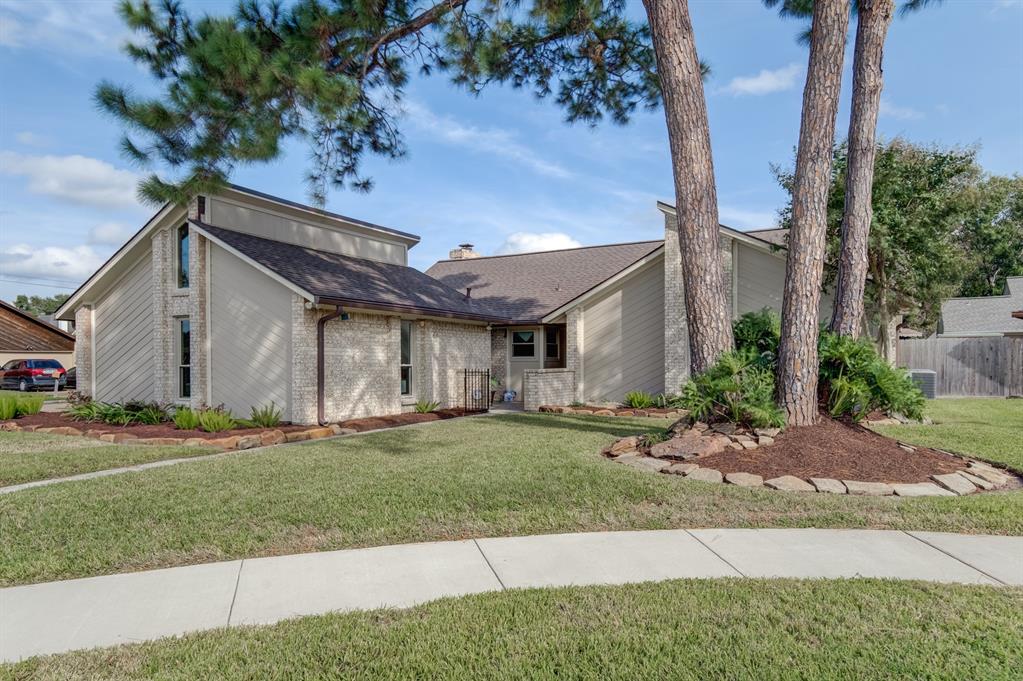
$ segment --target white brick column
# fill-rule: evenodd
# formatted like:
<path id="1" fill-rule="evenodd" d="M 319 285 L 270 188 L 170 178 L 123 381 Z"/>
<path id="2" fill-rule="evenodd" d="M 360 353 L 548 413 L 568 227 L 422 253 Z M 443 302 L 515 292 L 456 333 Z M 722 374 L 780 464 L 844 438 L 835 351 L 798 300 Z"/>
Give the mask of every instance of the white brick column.
<path id="1" fill-rule="evenodd" d="M 665 393 L 678 393 L 682 385 L 689 377 L 689 343 L 681 262 L 676 219 L 674 215 L 665 214 L 664 296 L 664 371 Z"/>
<path id="2" fill-rule="evenodd" d="M 93 368 L 93 310 L 91 306 L 82 306 L 75 311 L 75 347 L 74 352 L 76 372 L 76 392 L 92 396 Z"/>
<path id="3" fill-rule="evenodd" d="M 305 308 L 305 298 L 293 293 L 292 300 L 292 326 L 291 330 L 292 362 L 291 409 L 293 422 L 303 424 L 314 424 L 317 419 L 317 320 L 320 313 Z"/>
<path id="4" fill-rule="evenodd" d="M 159 402 L 169 402 L 174 399 L 173 336 L 173 326 L 170 309 L 170 292 L 173 285 L 174 265 L 169 243 L 170 238 L 167 230 L 154 233 L 151 239 L 153 308 L 154 390 L 154 399 Z"/>
<path id="5" fill-rule="evenodd" d="M 208 288 L 207 273 L 207 239 L 193 230 L 189 231 L 189 292 L 188 301 L 190 325 L 191 395 L 190 403 L 193 408 L 199 408 L 207 404 L 209 391 L 208 370 L 207 297 Z"/>
<path id="6" fill-rule="evenodd" d="M 569 310 L 566 315 L 565 368 L 572 372 L 573 389 L 574 401 L 584 401 L 585 381 L 583 360 L 584 346 L 584 312 L 582 308 L 577 306 Z"/>

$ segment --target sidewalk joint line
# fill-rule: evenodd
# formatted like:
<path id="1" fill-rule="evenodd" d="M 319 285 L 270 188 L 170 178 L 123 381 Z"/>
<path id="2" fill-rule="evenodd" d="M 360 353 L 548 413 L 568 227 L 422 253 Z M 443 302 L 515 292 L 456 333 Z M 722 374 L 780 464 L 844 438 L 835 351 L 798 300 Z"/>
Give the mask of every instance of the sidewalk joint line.
<path id="1" fill-rule="evenodd" d="M 748 576 L 740 570 L 716 551 L 694 534 L 688 529 L 684 529 L 684 532 L 690 536 L 703 546 L 719 559 L 727 565 L 743 578 Z"/>
<path id="2" fill-rule="evenodd" d="M 230 606 L 226 626 L 228 629 L 231 625 L 231 621 L 239 587 L 242 570 L 244 565 L 245 559 L 240 560 L 238 572 Z"/>
<path id="3" fill-rule="evenodd" d="M 904 534 L 945 555 L 970 568 L 994 581 L 998 584 L 1004 586 L 1010 585 L 996 577 L 957 556 L 952 554 L 938 546 L 916 535 L 909 531 L 901 530 Z"/>
<path id="4" fill-rule="evenodd" d="M 507 590 L 507 588 L 484 552 L 476 539 L 472 539 L 474 544 L 500 585 L 502 590 Z"/>

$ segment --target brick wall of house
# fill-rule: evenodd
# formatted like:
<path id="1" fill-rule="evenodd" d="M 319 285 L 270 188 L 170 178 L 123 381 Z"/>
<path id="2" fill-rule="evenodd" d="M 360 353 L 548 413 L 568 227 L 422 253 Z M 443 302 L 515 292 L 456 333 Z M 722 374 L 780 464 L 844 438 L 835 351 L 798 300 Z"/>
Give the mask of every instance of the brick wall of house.
<path id="1" fill-rule="evenodd" d="M 440 402 L 442 407 L 455 407 L 463 404 L 464 392 L 464 369 L 481 370 L 491 367 L 492 353 L 491 333 L 483 326 L 449 322 L 427 321 L 426 325 L 429 333 L 429 352 L 431 356 L 432 386 L 433 393 L 430 399 Z"/>
<path id="2" fill-rule="evenodd" d="M 526 370 L 523 374 L 523 407 L 525 411 L 537 411 L 541 405 L 567 405 L 572 403 L 575 399 L 577 381 L 575 370 L 567 368 L 544 369 Z"/>
<path id="3" fill-rule="evenodd" d="M 508 351 L 508 330 L 504 328 L 496 328 L 491 331 L 490 344 L 490 364 L 491 376 L 498 380 L 502 388 L 506 387 Z"/>
<path id="4" fill-rule="evenodd" d="M 92 391 L 93 367 L 93 329 L 92 324 L 93 312 L 91 307 L 81 306 L 75 312 L 75 342 L 76 390 L 81 393 L 91 395 Z"/>

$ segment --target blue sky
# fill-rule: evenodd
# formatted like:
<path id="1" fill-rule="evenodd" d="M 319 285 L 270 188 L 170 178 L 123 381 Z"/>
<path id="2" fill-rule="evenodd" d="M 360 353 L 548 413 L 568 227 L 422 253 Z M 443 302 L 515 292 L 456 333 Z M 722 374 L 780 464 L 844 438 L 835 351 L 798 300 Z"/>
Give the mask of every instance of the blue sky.
<path id="1" fill-rule="evenodd" d="M 366 168 L 377 184 L 371 194 L 332 192 L 327 207 L 347 215 L 420 234 L 423 242 L 410 253 L 411 265 L 424 269 L 458 243 L 470 240 L 484 254 L 660 238 L 662 226 L 654 201 L 674 197 L 663 112 L 639 113 L 629 126 L 567 126 L 554 102 L 538 102 L 527 92 L 496 88 L 474 99 L 437 77 L 413 80 L 406 92 L 408 157 L 398 163 L 368 158 Z M 155 211 L 136 202 L 134 187 L 139 172 L 118 155 L 119 124 L 96 111 L 90 96 L 101 77 L 145 88 L 149 78 L 118 50 L 129 36 L 106 1 L 0 0 L 0 298 L 11 299 L 18 293 L 49 294 L 73 289 Z M 1019 0 L 947 0 L 944 4 L 893 23 L 887 44 L 880 135 L 946 145 L 979 145 L 981 163 L 993 174 L 1023 173 L 1023 2 Z M 781 20 L 755 0 L 690 0 L 698 50 L 714 71 L 706 86 L 722 223 L 742 229 L 770 227 L 784 198 L 769 169 L 772 163 L 790 164 L 797 134 L 807 51 L 793 40 L 799 23 Z M 295 200 L 306 200 L 307 149 L 296 143 L 274 164 L 239 169 L 233 181 Z M 848 123 L 850 48 L 838 132 L 842 138 Z M 212 13 L 228 11 L 235 2 L 186 2 Z"/>

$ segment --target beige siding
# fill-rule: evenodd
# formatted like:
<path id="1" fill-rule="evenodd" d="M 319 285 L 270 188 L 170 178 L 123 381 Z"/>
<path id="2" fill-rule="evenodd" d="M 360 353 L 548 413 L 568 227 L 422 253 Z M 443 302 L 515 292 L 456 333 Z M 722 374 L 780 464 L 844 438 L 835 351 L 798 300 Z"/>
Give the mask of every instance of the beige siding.
<path id="1" fill-rule="evenodd" d="M 785 272 L 785 251 L 771 253 L 740 243 L 736 251 L 737 261 L 733 264 L 736 272 L 736 316 L 741 315 L 747 312 L 760 310 L 766 307 L 771 308 L 781 314 Z M 827 290 L 821 297 L 821 320 L 825 322 L 829 320 L 833 304 L 833 293 Z"/>
<path id="2" fill-rule="evenodd" d="M 297 220 L 284 215 L 234 203 L 224 199 L 214 197 L 209 199 L 207 220 L 213 225 L 287 243 L 390 263 L 406 265 L 406 250 L 403 244 L 345 231 L 337 228 Z"/>
<path id="3" fill-rule="evenodd" d="M 223 404 L 239 417 L 249 417 L 251 406 L 261 406 L 274 402 L 283 412 L 283 418 L 291 420 L 291 294 L 289 290 L 218 246 L 211 244 L 209 268 L 210 284 L 210 392 L 212 405 Z M 201 386 L 193 386 L 193 390 L 201 390 Z"/>
<path id="4" fill-rule="evenodd" d="M 151 257 L 147 252 L 95 307 L 94 347 L 95 351 L 95 399 L 101 401 L 154 400 L 154 373 L 155 369 L 152 310 L 153 302 Z"/>
<path id="5" fill-rule="evenodd" d="M 583 380 L 585 399 L 620 401 L 629 390 L 641 390 L 656 394 L 664 391 L 664 288 L 662 261 L 658 260 L 599 295 L 599 299 L 585 303 L 583 322 Z"/>

